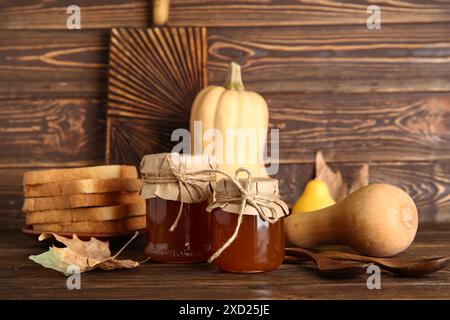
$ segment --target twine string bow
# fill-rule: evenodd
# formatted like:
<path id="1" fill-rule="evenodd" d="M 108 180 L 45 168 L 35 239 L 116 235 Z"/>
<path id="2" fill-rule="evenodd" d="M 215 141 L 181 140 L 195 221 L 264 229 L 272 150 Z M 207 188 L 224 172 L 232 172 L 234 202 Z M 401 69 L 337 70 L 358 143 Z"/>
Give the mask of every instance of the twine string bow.
<path id="1" fill-rule="evenodd" d="M 212 169 L 210 170 L 200 170 L 187 173 L 183 174 L 179 173 L 169 162 L 169 166 L 172 174 L 176 177 L 179 187 L 180 193 L 183 188 L 187 191 L 192 199 L 196 198 L 192 194 L 188 185 L 189 185 L 201 193 L 203 192 L 202 188 L 195 183 L 191 184 L 190 181 L 203 182 L 210 182 L 216 180 L 216 176 L 211 174 L 217 171 Z M 168 231 L 173 232 L 177 226 L 183 210 L 184 202 L 183 198 L 180 194 L 180 207 L 176 219 Z M 198 177 L 203 175 L 208 173 L 207 178 Z"/>
<path id="2" fill-rule="evenodd" d="M 245 168 L 240 168 L 236 170 L 234 178 L 225 173 L 220 171 L 218 172 L 228 177 L 238 189 L 241 195 L 232 196 L 228 196 L 220 194 L 216 194 L 216 202 L 224 202 L 231 203 L 240 201 L 240 209 L 237 224 L 232 235 L 208 260 L 209 264 L 216 259 L 234 242 L 238 235 L 243 219 L 244 211 L 247 205 L 253 207 L 258 213 L 259 217 L 272 224 L 278 220 L 277 218 L 276 211 L 270 203 L 279 199 L 278 195 L 255 195 L 249 194 L 249 188 L 252 182 L 252 176 L 249 170 Z M 245 185 L 245 189 L 237 177 L 240 172 L 245 172 L 247 176 Z M 262 208 L 268 208 L 271 215 L 268 215 Z"/>
<path id="3" fill-rule="evenodd" d="M 169 230 L 171 233 L 175 230 L 182 215 L 182 211 L 184 206 L 184 200 L 181 194 L 182 190 L 186 190 L 189 194 L 190 198 L 198 201 L 193 202 L 199 202 L 203 200 L 202 195 L 204 192 L 203 188 L 195 182 L 202 182 L 206 183 L 216 181 L 216 176 L 212 174 L 218 170 L 212 169 L 208 169 L 193 171 L 188 171 L 176 168 L 167 156 L 166 160 L 167 160 L 171 175 L 163 177 L 145 174 L 142 174 L 142 178 L 143 182 L 151 184 L 160 184 L 177 183 L 180 194 L 180 207 L 176 218 Z M 197 191 L 194 195 L 190 189 L 194 189 Z M 180 163 L 180 167 L 184 164 Z M 195 196 L 200 194 L 200 197 Z"/>

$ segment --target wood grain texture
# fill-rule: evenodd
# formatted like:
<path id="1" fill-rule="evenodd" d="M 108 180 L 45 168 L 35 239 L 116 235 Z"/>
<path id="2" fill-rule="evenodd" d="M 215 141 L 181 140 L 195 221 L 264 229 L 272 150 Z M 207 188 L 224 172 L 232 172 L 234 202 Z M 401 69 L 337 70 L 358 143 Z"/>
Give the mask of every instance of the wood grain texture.
<path id="1" fill-rule="evenodd" d="M 6 169 L 0 168 L 0 228 L 5 229 L 16 229 L 23 227 L 25 221 L 25 217 L 21 211 L 21 207 L 23 203 L 22 188 L 22 180 L 23 174 L 27 169 L 22 168 L 18 169 L 11 169 L 13 168 Z"/>
<path id="2" fill-rule="evenodd" d="M 21 206 L 23 202 L 23 198 L 21 194 L 0 194 L 0 207 L 1 205 L 0 214 L 0 228 L 4 229 L 8 229 L 19 230 L 25 225 L 25 216 L 20 210 Z"/>
<path id="3" fill-rule="evenodd" d="M 40 32 L 36 31 L 0 31 L 0 99 L 36 98 L 40 97 L 47 98 L 106 97 L 107 73 L 108 31 L 91 31 L 87 30 L 77 31 L 65 31 Z"/>
<path id="4" fill-rule="evenodd" d="M 0 100 L 0 155 L 0 167 L 55 166 L 83 165 L 103 162 L 104 156 L 106 105 L 105 101 L 95 100 L 65 99 L 54 100 L 32 99 L 24 100 Z"/>
<path id="5" fill-rule="evenodd" d="M 188 120 L 191 105 L 196 95 L 207 83 L 206 65 L 207 53 L 206 28 L 178 28 L 162 27 L 147 29 L 113 29 L 111 35 L 109 81 L 106 161 L 111 164 L 120 163 L 128 163 L 138 166 L 143 155 L 154 152 L 152 146 L 162 144 L 166 145 L 173 128 L 178 128 L 180 123 Z M 170 132 L 164 129 L 169 128 Z"/>
<path id="6" fill-rule="evenodd" d="M 209 60 L 208 65 L 209 79 L 211 83 L 222 83 L 226 77 L 227 65 L 230 60 L 234 60 L 242 65 L 243 78 L 246 88 L 262 93 L 277 92 L 328 92 L 332 93 L 385 92 L 450 91 L 450 49 L 449 24 L 434 24 L 419 28 L 414 25 L 389 25 L 376 32 L 358 26 L 257 28 L 230 28 L 214 29 L 209 32 Z"/>
<path id="7" fill-rule="evenodd" d="M 204 263 L 196 264 L 160 264 L 148 262 L 134 269 L 118 270 L 111 272 L 92 271 L 82 275 L 82 290 L 67 290 L 65 277 L 53 270 L 44 268 L 28 259 L 27 256 L 45 251 L 48 247 L 15 231 L 2 231 L 0 237 L 0 298 L 7 299 L 175 299 L 319 299 L 450 299 L 450 275 L 448 268 L 424 278 L 404 278 L 382 272 L 382 290 L 368 290 L 366 285 L 367 275 L 351 279 L 332 279 L 321 277 L 308 263 L 292 264 L 284 264 L 274 272 L 258 274 L 238 274 L 219 272 L 215 266 Z M 415 241 L 402 257 L 414 258 L 447 255 L 450 250 L 450 225 L 421 224 Z M 121 257 L 143 261 L 144 238 L 140 238 L 125 250 Z M 171 314 L 172 310 L 167 310 L 167 315 Z"/>
<path id="8" fill-rule="evenodd" d="M 437 92 L 450 90 L 450 41 L 448 36 L 449 24 L 437 23 L 419 28 L 415 25 L 388 25 L 375 32 L 356 26 L 326 26 L 263 28 L 215 28 L 208 31 L 208 75 L 210 84 L 221 84 L 225 81 L 227 64 L 232 58 L 243 65 L 243 78 L 247 88 L 263 93 L 297 92 L 316 93 L 414 92 L 418 91 Z M 22 31 L 0 31 L 0 98 L 65 97 L 106 98 L 107 73 L 109 38 L 109 30 L 53 31 L 42 32 L 26 30 Z"/>
<path id="9" fill-rule="evenodd" d="M 278 26 L 329 25 L 356 24 L 365 26 L 368 17 L 367 6 L 376 4 L 382 8 L 382 24 L 401 23 L 411 23 L 446 22 L 450 21 L 450 5 L 448 1 L 430 0 L 400 0 L 377 2 L 365 0 L 337 1 L 280 0 L 239 0 L 235 1 L 223 0 L 216 1 L 210 0 L 171 0 L 169 23 L 174 26 L 260 26 Z M 66 29 L 66 20 L 68 16 L 65 9 L 74 3 L 68 0 L 49 1 L 35 0 L 5 0 L 0 3 L 0 29 Z M 88 29 L 99 28 L 126 27 L 148 27 L 151 21 L 150 0 L 79 0 L 75 3 L 81 8 L 82 18 L 82 28 Z"/>
<path id="10" fill-rule="evenodd" d="M 441 159 L 450 159 L 450 94 L 426 94 L 360 94 L 340 95 L 288 94 L 271 94 L 265 95 L 270 111 L 270 127 L 279 130 L 279 146 L 280 162 L 287 163 L 314 162 L 315 150 L 322 150 L 327 160 L 337 162 L 373 161 L 419 161 Z"/>
<path id="11" fill-rule="evenodd" d="M 416 0 L 401 1 L 397 0 L 379 3 L 373 1 L 361 0 L 340 1 L 336 0 L 327 1 L 323 0 L 316 1 L 300 0 L 267 0 L 261 1 L 253 0 L 229 1 L 225 0 L 213 1 L 196 1 L 174 0 L 171 9 L 170 19 L 171 23 L 177 25 L 234 26 L 279 26 L 332 24 L 336 25 L 345 24 L 356 24 L 365 26 L 368 17 L 367 6 L 377 4 L 381 7 L 383 23 L 437 22 L 444 21 L 449 21 L 450 5 L 447 1 L 434 0 L 430 1 Z"/>

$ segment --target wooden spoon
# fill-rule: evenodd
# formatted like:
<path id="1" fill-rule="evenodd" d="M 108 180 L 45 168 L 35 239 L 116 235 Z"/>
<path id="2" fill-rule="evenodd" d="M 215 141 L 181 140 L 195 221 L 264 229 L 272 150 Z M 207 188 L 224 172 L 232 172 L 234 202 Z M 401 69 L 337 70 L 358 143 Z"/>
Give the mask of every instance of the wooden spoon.
<path id="1" fill-rule="evenodd" d="M 317 267 L 320 273 L 329 277 L 333 277 L 344 278 L 352 277 L 360 275 L 366 272 L 367 268 L 370 264 L 365 263 L 351 262 L 347 262 L 341 261 L 316 254 L 304 249 L 298 248 L 286 248 L 285 253 L 288 257 L 289 256 L 303 257 L 313 261 Z"/>
<path id="2" fill-rule="evenodd" d="M 324 252 L 315 255 L 328 258 L 340 260 L 347 260 L 371 263 L 378 265 L 381 268 L 397 274 L 399 275 L 411 277 L 418 277 L 433 273 L 446 267 L 450 264 L 450 256 L 442 257 L 437 257 L 422 259 L 409 259 L 387 258 L 381 258 L 371 257 L 348 253 L 331 251 L 329 252 Z"/>

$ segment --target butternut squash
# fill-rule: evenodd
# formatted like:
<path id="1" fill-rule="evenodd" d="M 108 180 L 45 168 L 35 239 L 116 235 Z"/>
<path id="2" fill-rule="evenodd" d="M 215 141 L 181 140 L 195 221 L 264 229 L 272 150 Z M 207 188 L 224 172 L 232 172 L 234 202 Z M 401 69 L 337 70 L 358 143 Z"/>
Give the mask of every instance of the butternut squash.
<path id="1" fill-rule="evenodd" d="M 241 76 L 241 67 L 236 63 L 230 62 L 228 79 L 224 86 L 211 85 L 202 90 L 196 97 L 191 110 L 190 121 L 191 145 L 193 154 L 201 154 L 205 153 L 215 156 L 219 169 L 231 175 L 235 173 L 238 168 L 244 167 L 250 171 L 253 176 L 267 176 L 267 172 L 264 166 L 264 152 L 268 127 L 269 113 L 266 102 L 262 96 L 255 92 L 245 90 Z M 218 139 L 204 134 L 214 129 L 220 133 L 223 139 Z M 251 132 L 257 135 L 256 139 L 249 134 L 242 138 L 238 136 L 229 136 L 228 133 L 241 134 L 246 134 Z M 201 123 L 201 130 L 196 129 L 195 123 Z"/>
<path id="2" fill-rule="evenodd" d="M 332 206 L 316 211 L 300 214 L 290 215 L 285 222 L 286 239 L 289 244 L 304 248 L 311 248 L 323 245 L 346 245 L 366 255 L 380 257 L 391 256 L 402 252 L 413 242 L 418 226 L 418 218 L 417 209 L 413 201 L 408 194 L 399 188 L 386 184 L 371 184 L 356 191 L 340 202 Z"/>

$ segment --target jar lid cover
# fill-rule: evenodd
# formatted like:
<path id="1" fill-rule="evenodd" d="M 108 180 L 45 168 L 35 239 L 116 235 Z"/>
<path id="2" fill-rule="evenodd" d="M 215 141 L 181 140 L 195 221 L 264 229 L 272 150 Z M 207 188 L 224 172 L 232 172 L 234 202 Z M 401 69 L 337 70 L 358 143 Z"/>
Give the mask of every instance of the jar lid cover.
<path id="1" fill-rule="evenodd" d="M 181 155 L 177 153 L 162 153 L 158 154 L 152 154 L 144 156 L 140 165 L 140 171 L 142 179 L 142 186 L 140 192 L 141 197 L 146 199 L 157 197 L 167 200 L 180 201 L 187 203 L 196 203 L 204 201 L 212 195 L 214 189 L 216 178 L 217 163 L 211 156 L 205 155 Z"/>
<path id="2" fill-rule="evenodd" d="M 244 215 L 259 215 L 264 219 L 273 222 L 277 221 L 281 217 L 286 216 L 289 212 L 288 208 L 285 202 L 280 199 L 277 179 L 259 177 L 255 178 L 250 177 L 245 179 L 223 179 L 219 180 L 216 187 L 215 202 L 206 208 L 209 212 L 218 208 L 231 213 L 240 214 L 241 210 Z"/>
<path id="3" fill-rule="evenodd" d="M 236 171 L 235 177 L 230 177 L 219 181 L 216 188 L 216 198 L 215 202 L 208 206 L 207 211 L 211 211 L 218 208 L 228 212 L 238 214 L 238 221 L 235 230 L 231 237 L 207 260 L 211 263 L 220 256 L 233 242 L 237 238 L 244 215 L 256 215 L 270 223 L 274 223 L 289 213 L 287 205 L 279 198 L 278 180 L 267 178 L 252 178 L 250 171 L 244 168 L 241 168 Z M 239 172 L 246 172 L 248 176 L 246 179 L 237 179 Z"/>

